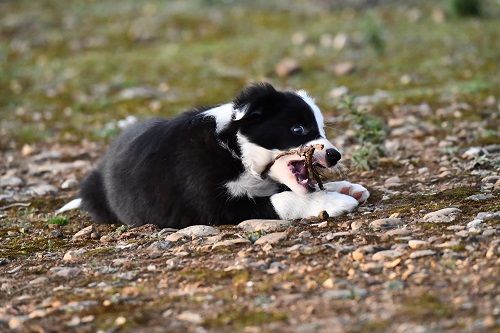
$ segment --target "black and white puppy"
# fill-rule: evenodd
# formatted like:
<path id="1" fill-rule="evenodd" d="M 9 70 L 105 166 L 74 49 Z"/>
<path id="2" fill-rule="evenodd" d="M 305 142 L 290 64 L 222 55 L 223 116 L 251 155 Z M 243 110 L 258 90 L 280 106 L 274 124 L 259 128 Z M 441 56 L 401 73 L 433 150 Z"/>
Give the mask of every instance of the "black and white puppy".
<path id="1" fill-rule="evenodd" d="M 297 155 L 289 155 L 279 159 L 273 164 L 274 157 L 285 151 L 310 144 L 322 144 L 325 148 L 314 152 L 314 161 L 324 167 L 332 168 L 342 158 L 337 149 L 326 139 L 322 114 L 312 98 L 303 91 L 278 91 L 270 84 L 257 84 L 244 89 L 231 103 L 190 111 L 172 119 L 154 119 L 128 127 L 111 146 L 94 171 L 90 173 L 81 185 L 81 198 L 72 201 L 58 212 L 81 207 L 98 223 L 120 223 L 137 226 L 150 223 L 163 227 L 180 228 L 198 224 L 236 224 L 247 219 L 292 219 L 316 216 L 323 210 L 334 216 L 351 211 L 370 196 L 363 186 L 344 181 L 327 183 L 324 191 L 317 190 L 315 184 L 308 180 L 306 162 Z"/>

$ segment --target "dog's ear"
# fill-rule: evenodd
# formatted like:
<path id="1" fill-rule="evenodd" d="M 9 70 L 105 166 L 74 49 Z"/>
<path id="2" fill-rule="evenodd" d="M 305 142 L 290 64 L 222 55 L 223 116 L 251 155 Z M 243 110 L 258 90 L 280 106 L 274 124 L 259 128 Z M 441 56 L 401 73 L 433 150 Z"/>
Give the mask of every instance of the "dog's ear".
<path id="1" fill-rule="evenodd" d="M 268 83 L 257 83 L 248 87 L 241 91 L 239 95 L 233 100 L 233 106 L 236 111 L 234 118 L 235 121 L 246 120 L 244 121 L 249 121 L 257 119 L 262 115 L 261 104 L 266 98 L 270 98 L 274 96 L 278 93 L 272 85 Z"/>

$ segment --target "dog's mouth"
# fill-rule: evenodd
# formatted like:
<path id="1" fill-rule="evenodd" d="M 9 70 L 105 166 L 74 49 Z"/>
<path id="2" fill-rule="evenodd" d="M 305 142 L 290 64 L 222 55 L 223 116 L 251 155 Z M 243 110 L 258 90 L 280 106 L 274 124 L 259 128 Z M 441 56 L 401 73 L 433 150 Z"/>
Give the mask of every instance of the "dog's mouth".
<path id="1" fill-rule="evenodd" d="M 297 183 L 309 191 L 314 191 L 315 189 L 316 182 L 312 176 L 311 178 L 310 171 L 308 167 L 305 160 L 293 160 L 289 161 L 287 165 L 292 174 L 295 176 Z M 317 162 L 313 162 L 313 168 L 325 168 L 324 166 Z"/>

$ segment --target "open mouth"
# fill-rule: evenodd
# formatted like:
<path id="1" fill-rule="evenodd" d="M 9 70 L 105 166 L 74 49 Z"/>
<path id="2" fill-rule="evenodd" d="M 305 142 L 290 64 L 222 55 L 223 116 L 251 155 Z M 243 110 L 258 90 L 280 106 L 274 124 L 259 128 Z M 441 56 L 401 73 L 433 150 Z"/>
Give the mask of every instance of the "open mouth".
<path id="1" fill-rule="evenodd" d="M 309 191 L 314 191 L 316 182 L 312 176 L 311 178 L 310 171 L 305 160 L 293 160 L 288 162 L 288 167 L 291 172 L 295 176 L 297 183 L 305 188 Z M 313 165 L 314 168 L 323 168 L 325 167 L 316 162 Z"/>

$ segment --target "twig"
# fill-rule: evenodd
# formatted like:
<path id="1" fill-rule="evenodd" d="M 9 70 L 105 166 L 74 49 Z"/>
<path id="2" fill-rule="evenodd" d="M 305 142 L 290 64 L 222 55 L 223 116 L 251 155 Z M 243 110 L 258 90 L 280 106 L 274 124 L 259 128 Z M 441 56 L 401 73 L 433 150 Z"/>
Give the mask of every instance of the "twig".
<path id="1" fill-rule="evenodd" d="M 27 207 L 31 205 L 31 203 L 13 203 L 8 205 L 0 207 L 0 210 L 6 210 L 13 207 Z"/>

